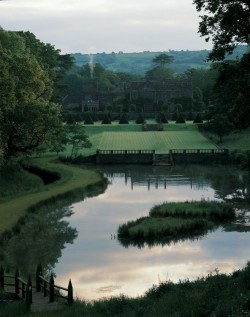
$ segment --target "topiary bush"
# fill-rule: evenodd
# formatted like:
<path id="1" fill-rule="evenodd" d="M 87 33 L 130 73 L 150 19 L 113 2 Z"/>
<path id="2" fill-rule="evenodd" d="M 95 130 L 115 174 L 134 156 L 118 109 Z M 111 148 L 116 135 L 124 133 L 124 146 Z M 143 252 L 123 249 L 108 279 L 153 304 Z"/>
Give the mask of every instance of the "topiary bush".
<path id="1" fill-rule="evenodd" d="M 86 114 L 85 117 L 84 125 L 85 124 L 94 124 L 93 120 L 90 114 Z"/>
<path id="2" fill-rule="evenodd" d="M 128 123 L 128 118 L 126 113 L 123 113 L 120 119 L 119 124 L 128 124 L 129 122 Z"/>
<path id="3" fill-rule="evenodd" d="M 143 114 L 139 114 L 136 120 L 136 124 L 144 124 L 145 122 L 145 118 L 144 118 Z"/>
<path id="4" fill-rule="evenodd" d="M 199 113 L 198 113 L 195 118 L 193 122 L 193 123 L 200 124 L 198 123 L 203 123 L 203 121 Z"/>
<path id="5" fill-rule="evenodd" d="M 176 123 L 185 123 L 185 120 L 181 114 L 179 114 L 176 120 Z"/>
<path id="6" fill-rule="evenodd" d="M 111 120 L 109 115 L 106 113 L 103 118 L 102 123 L 103 124 L 111 124 Z"/>

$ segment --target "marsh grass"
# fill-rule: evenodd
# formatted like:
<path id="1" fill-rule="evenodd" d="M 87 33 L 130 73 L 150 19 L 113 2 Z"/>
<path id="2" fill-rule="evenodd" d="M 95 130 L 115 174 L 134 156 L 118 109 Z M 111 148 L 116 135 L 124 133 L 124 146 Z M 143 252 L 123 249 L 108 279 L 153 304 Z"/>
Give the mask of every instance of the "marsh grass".
<path id="1" fill-rule="evenodd" d="M 203 200 L 199 201 L 173 202 L 168 203 L 166 202 L 160 205 L 154 207 L 150 210 L 149 215 L 151 217 L 177 217 L 186 218 L 201 217 L 215 221 L 223 221 L 235 219 L 235 215 L 234 208 L 229 204 L 222 202 L 210 201 Z"/>
<path id="2" fill-rule="evenodd" d="M 132 245 L 140 247 L 146 243 L 151 246 L 158 242 L 160 244 L 170 243 L 171 241 L 175 242 L 182 239 L 202 236 L 211 230 L 217 227 L 218 225 L 235 219 L 235 211 L 231 205 L 221 202 L 200 200 L 200 201 L 169 203 L 166 202 L 160 205 L 154 206 L 149 213 L 149 217 L 143 217 L 134 221 L 130 221 L 126 224 L 120 225 L 118 229 L 118 238 L 121 244 L 127 247 L 132 244 Z"/>

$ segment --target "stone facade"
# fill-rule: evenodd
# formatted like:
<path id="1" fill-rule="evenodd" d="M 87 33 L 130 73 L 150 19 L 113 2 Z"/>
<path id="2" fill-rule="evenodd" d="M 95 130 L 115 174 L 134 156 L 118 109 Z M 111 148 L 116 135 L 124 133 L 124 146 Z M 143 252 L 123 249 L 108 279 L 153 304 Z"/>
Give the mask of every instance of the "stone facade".
<path id="1" fill-rule="evenodd" d="M 140 99 L 144 101 L 144 110 L 153 111 L 153 104 L 157 104 L 160 102 L 167 102 L 171 103 L 173 100 L 182 98 L 189 99 L 192 104 L 193 96 L 193 90 L 192 81 L 187 79 L 182 80 L 172 79 L 168 79 L 160 81 L 143 81 L 133 82 L 125 84 L 124 88 L 124 92 L 129 98 L 131 102 L 135 102 Z"/>

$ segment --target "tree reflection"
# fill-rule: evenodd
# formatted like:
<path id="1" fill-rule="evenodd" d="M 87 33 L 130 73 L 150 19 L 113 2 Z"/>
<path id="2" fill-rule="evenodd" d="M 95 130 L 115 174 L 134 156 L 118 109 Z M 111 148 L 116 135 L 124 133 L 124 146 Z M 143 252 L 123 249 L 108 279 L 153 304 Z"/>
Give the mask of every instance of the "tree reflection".
<path id="1" fill-rule="evenodd" d="M 26 223 L 21 228 L 19 233 L 15 235 L 10 239 L 5 247 L 6 256 L 8 263 L 14 263 L 19 269 L 22 275 L 26 276 L 30 275 L 34 276 L 38 264 L 42 263 L 45 272 L 51 271 L 57 261 L 61 256 L 61 251 L 65 246 L 66 243 L 72 243 L 77 236 L 77 232 L 76 229 L 70 227 L 68 223 L 64 218 L 68 217 L 72 214 L 72 210 L 68 207 L 65 208 L 57 209 L 51 212 L 48 212 L 44 210 L 30 215 Z"/>

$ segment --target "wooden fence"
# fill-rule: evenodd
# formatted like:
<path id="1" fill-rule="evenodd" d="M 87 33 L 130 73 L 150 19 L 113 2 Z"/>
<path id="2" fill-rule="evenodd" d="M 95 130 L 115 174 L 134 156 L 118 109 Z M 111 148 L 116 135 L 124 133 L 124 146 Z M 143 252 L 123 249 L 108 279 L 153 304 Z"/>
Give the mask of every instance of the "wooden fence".
<path id="1" fill-rule="evenodd" d="M 43 275 L 42 266 L 38 264 L 36 272 L 36 291 L 39 292 L 43 291 L 43 295 L 49 297 L 49 302 L 54 302 L 56 298 L 61 298 L 67 301 L 68 305 L 73 305 L 73 289 L 72 284 L 70 279 L 67 289 L 58 285 L 55 285 L 53 275 L 50 276 L 50 280 L 47 280 Z M 0 291 L 5 291 L 12 294 L 17 296 L 17 297 L 25 300 L 29 307 L 32 303 L 32 297 L 33 289 L 31 280 L 30 276 L 26 283 L 21 277 L 20 279 L 18 270 L 17 269 L 15 275 L 11 275 L 5 274 L 3 267 L 1 265 L 0 272 Z M 65 292 L 67 295 L 63 295 L 61 291 Z"/>
<path id="2" fill-rule="evenodd" d="M 5 291 L 5 290 L 14 295 L 18 298 L 23 299 L 25 299 L 27 304 L 30 305 L 32 302 L 32 287 L 31 280 L 29 277 L 26 283 L 22 278 L 19 277 L 19 273 L 18 269 L 16 270 L 15 275 L 5 274 L 3 267 L 1 265 L 0 272 L 0 291 Z"/>
<path id="3" fill-rule="evenodd" d="M 43 291 L 44 296 L 49 296 L 49 300 L 50 302 L 54 302 L 55 301 L 55 297 L 64 299 L 67 301 L 68 305 L 72 305 L 73 303 L 73 289 L 72 284 L 70 279 L 69 283 L 67 288 L 62 287 L 54 283 L 54 278 L 52 274 L 51 275 L 49 280 L 44 277 L 43 275 L 42 266 L 38 265 L 36 273 L 36 291 L 39 292 Z M 68 293 L 66 294 L 68 295 L 63 295 L 62 296 L 61 291 Z"/>

